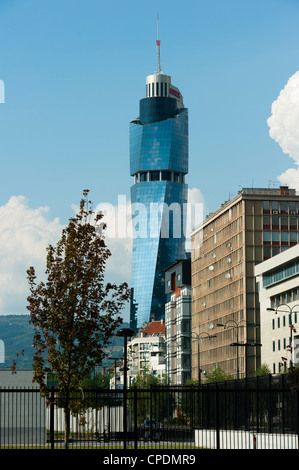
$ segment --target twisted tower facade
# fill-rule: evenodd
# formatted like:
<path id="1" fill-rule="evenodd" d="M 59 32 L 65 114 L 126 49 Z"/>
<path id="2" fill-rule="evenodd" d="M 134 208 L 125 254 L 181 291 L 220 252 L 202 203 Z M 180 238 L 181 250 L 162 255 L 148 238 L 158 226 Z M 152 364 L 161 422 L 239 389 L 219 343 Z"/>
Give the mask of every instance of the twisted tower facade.
<path id="1" fill-rule="evenodd" d="M 172 85 L 171 77 L 162 73 L 160 62 L 160 41 L 158 36 L 157 42 L 157 65 L 155 73 L 146 77 L 146 97 L 139 101 L 139 117 L 130 122 L 130 173 L 134 180 L 131 190 L 133 233 L 133 248 L 131 282 L 132 293 L 130 318 L 131 328 L 138 329 L 146 322 L 164 318 L 165 294 L 164 270 L 177 260 L 185 258 L 185 229 L 187 194 L 187 185 L 184 178 L 188 171 L 188 109 L 184 107 L 183 98 L 178 88 Z"/>

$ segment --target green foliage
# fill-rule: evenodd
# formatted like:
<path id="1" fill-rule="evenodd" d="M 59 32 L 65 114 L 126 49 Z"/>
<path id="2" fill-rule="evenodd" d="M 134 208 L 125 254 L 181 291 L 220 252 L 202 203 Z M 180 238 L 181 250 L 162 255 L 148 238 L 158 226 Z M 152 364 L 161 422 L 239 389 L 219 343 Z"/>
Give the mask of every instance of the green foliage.
<path id="1" fill-rule="evenodd" d="M 152 387 L 150 386 L 166 385 L 166 377 L 163 376 L 162 378 L 158 376 L 155 376 L 149 372 L 147 368 L 142 369 L 144 370 L 139 371 L 134 380 L 134 382 L 131 387 L 135 387 L 141 389 L 146 389 Z"/>
<path id="2" fill-rule="evenodd" d="M 158 387 L 162 385 L 166 385 L 166 377 L 155 376 L 149 372 L 147 368 L 145 368 L 139 372 L 130 388 L 131 393 L 136 388 L 142 391 L 141 399 L 138 400 L 137 405 L 137 421 L 140 425 L 145 418 L 149 418 L 151 416 L 160 420 L 167 417 L 173 407 L 173 404 L 170 397 L 164 393 L 160 393 Z M 133 417 L 135 412 L 134 407 L 130 404 Z"/>
<path id="3" fill-rule="evenodd" d="M 105 356 L 105 350 L 117 328 L 122 322 L 119 313 L 129 298 L 130 292 L 125 282 L 119 286 L 109 283 L 105 284 L 104 278 L 106 263 L 111 254 L 105 243 L 103 236 L 99 235 L 99 228 L 104 226 L 100 221 L 104 215 L 97 213 L 92 224 L 90 220 L 93 213 L 86 198 L 88 193 L 87 189 L 80 203 L 79 212 L 64 229 L 56 247 L 50 245 L 47 250 L 47 267 L 46 271 L 47 281 L 37 284 L 35 270 L 32 266 L 27 271 L 30 290 L 28 301 L 28 308 L 34 331 L 33 344 L 35 351 L 33 359 L 34 381 L 38 383 L 43 395 L 49 397 L 49 391 L 47 385 L 47 374 L 55 374 L 60 395 L 64 400 L 63 406 L 67 414 L 71 408 L 70 395 L 81 390 L 83 381 L 93 369 L 95 364 L 101 362 Z"/>
<path id="4" fill-rule="evenodd" d="M 257 369 L 254 375 L 257 376 L 266 376 L 270 374 L 272 372 L 267 364 L 262 364 L 260 368 Z"/>
<path id="5" fill-rule="evenodd" d="M 222 381 L 233 380 L 234 378 L 235 377 L 231 374 L 226 374 L 221 368 L 218 364 L 215 367 L 208 372 L 207 373 L 205 377 L 205 382 L 207 383 L 224 382 Z"/>
<path id="6" fill-rule="evenodd" d="M 91 372 L 89 376 L 82 380 L 82 388 L 85 389 L 93 389 L 91 388 L 98 389 L 109 389 L 110 375 L 104 375 L 100 373 L 97 373 Z"/>

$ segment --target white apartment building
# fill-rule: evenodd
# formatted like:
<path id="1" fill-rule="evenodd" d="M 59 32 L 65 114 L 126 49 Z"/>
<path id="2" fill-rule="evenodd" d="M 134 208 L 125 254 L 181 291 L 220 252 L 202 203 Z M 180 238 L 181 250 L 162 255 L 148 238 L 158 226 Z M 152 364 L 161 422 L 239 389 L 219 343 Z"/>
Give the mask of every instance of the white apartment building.
<path id="1" fill-rule="evenodd" d="M 299 341 L 299 244 L 255 266 L 255 274 L 259 289 L 260 314 L 261 348 L 261 363 L 268 365 L 272 373 L 277 373 L 282 372 L 288 368 L 293 364 L 299 363 L 298 345 Z"/>
<path id="2" fill-rule="evenodd" d="M 191 379 L 191 259 L 178 260 L 165 270 L 165 291 L 169 298 L 165 306 L 166 342 L 166 363 L 168 384 L 173 385 L 181 385 L 185 384 L 187 380 Z"/>
<path id="3" fill-rule="evenodd" d="M 146 371 L 156 376 L 162 377 L 165 373 L 166 369 L 165 362 L 165 322 L 162 318 L 161 320 L 152 322 L 144 325 L 144 327 L 140 329 L 136 336 L 128 343 L 128 380 L 131 384 L 133 380 L 139 372 Z"/>

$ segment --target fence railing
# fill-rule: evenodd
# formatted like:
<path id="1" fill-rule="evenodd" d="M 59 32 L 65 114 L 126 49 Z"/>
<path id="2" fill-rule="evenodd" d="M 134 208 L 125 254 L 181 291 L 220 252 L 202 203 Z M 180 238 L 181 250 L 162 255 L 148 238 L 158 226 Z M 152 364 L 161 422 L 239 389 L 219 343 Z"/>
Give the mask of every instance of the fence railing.
<path id="1" fill-rule="evenodd" d="M 286 376 L 271 376 L 203 385 L 199 388 L 195 386 L 161 386 L 148 389 L 129 389 L 125 394 L 123 390 L 89 389 L 71 396 L 71 407 L 68 447 L 86 448 L 179 449 L 197 449 L 201 448 L 228 449 L 251 449 L 258 448 L 291 449 L 298 448 L 299 436 L 299 392 L 294 393 Z M 50 401 L 42 397 L 38 389 L 10 389 L 0 388 L 0 448 L 46 448 L 53 449 L 65 446 L 65 419 L 63 405 L 63 398 L 55 388 L 51 389 L 52 395 Z"/>

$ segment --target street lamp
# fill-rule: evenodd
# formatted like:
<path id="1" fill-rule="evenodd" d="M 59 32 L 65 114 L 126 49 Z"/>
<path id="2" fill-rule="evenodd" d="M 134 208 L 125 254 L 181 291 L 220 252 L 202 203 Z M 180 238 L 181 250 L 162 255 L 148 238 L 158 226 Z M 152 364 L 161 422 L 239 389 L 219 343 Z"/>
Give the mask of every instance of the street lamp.
<path id="1" fill-rule="evenodd" d="M 203 335 L 205 335 L 209 340 L 216 337 L 216 335 L 211 335 L 207 332 L 202 332 L 198 334 L 194 332 L 192 332 L 191 335 L 195 335 L 197 337 L 198 355 L 198 384 L 200 387 L 201 383 L 201 372 L 205 371 L 204 370 L 200 368 L 200 340 Z"/>
<path id="2" fill-rule="evenodd" d="M 278 312 L 283 313 L 289 313 L 290 315 L 289 323 L 290 331 L 290 344 L 289 346 L 291 354 L 290 366 L 290 370 L 292 370 L 293 364 L 294 363 L 293 358 L 293 353 L 294 349 L 293 344 L 293 333 L 296 333 L 296 330 L 292 321 L 292 315 L 294 311 L 295 307 L 299 307 L 299 304 L 296 304 L 291 307 L 287 304 L 280 304 L 278 307 L 274 308 L 267 308 L 267 311 L 274 311 L 276 315 Z M 281 307 L 287 307 L 289 311 L 277 310 Z"/>
<path id="3" fill-rule="evenodd" d="M 234 320 L 228 320 L 225 324 L 219 323 L 216 324 L 216 326 L 224 327 L 225 330 L 229 325 L 229 323 L 233 323 L 233 328 L 236 328 L 237 332 L 237 342 L 235 343 L 231 343 L 230 346 L 236 346 L 239 342 L 239 328 L 243 326 L 252 327 L 258 327 L 258 325 L 256 324 L 250 324 L 245 320 L 241 320 L 238 322 Z M 237 379 L 239 379 L 239 348 L 237 348 Z M 245 361 L 247 365 L 247 351 L 246 353 Z M 241 344 L 239 345 L 244 345 L 244 343 L 239 343 Z M 246 364 L 246 368 L 247 370 L 247 366 Z M 247 372 L 246 370 L 246 374 L 247 376 Z"/>
<path id="4" fill-rule="evenodd" d="M 127 341 L 128 337 L 132 337 L 135 333 L 135 330 L 128 328 L 124 328 L 117 331 L 116 335 L 124 338 L 124 373 L 123 404 L 123 418 L 124 440 L 124 449 L 126 449 L 127 431 L 127 376 Z"/>

